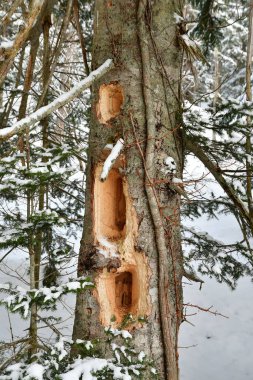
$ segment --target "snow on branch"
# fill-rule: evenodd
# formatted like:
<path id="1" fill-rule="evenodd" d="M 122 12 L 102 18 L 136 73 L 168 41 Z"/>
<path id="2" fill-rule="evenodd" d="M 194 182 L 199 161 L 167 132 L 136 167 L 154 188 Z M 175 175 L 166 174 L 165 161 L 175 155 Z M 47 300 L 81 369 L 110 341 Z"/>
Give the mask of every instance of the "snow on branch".
<path id="1" fill-rule="evenodd" d="M 30 115 L 22 119 L 15 124 L 11 127 L 7 127 L 0 130 L 0 140 L 6 140 L 18 133 L 22 132 L 25 129 L 30 127 L 52 113 L 61 107 L 65 105 L 80 95 L 83 91 L 91 86 L 93 82 L 101 77 L 113 67 L 113 63 L 112 59 L 108 59 L 97 69 L 90 73 L 90 75 L 80 82 L 70 90 L 64 93 L 54 100 L 54 101 L 43 107 L 42 107 Z"/>
<path id="2" fill-rule="evenodd" d="M 90 278 L 80 277 L 75 280 L 73 279 L 68 282 L 58 286 L 53 286 L 49 288 L 44 287 L 37 289 L 25 289 L 17 285 L 14 289 L 10 284 L 0 284 L 0 292 L 6 292 L 9 296 L 0 301 L 0 305 L 5 305 L 12 313 L 16 312 L 20 312 L 24 318 L 27 318 L 29 312 L 31 308 L 32 303 L 36 303 L 42 308 L 49 308 L 53 306 L 59 298 L 68 293 L 76 293 L 83 289 L 89 289 L 94 287 L 94 284 L 88 279 Z"/>
<path id="3" fill-rule="evenodd" d="M 124 141 L 123 139 L 119 139 L 112 149 L 111 152 L 105 161 L 104 164 L 102 172 L 100 178 L 101 181 L 104 182 L 108 176 L 109 172 L 117 158 L 119 157 L 120 153 L 122 150 L 124 145 Z"/>
<path id="4" fill-rule="evenodd" d="M 39 346 L 39 351 L 35 359 L 32 363 L 26 363 L 15 360 L 13 364 L 4 367 L 3 376 L 0 376 L 0 380 L 32 379 L 41 380 L 52 378 L 66 380 L 77 380 L 81 379 L 90 380 L 108 379 L 117 380 L 135 380 L 146 377 L 152 379 L 157 379 L 157 370 L 153 367 L 153 363 L 143 351 L 136 350 L 133 346 L 132 337 L 128 331 L 124 330 L 114 330 L 106 327 L 105 332 L 108 337 L 104 341 L 98 342 L 94 345 L 91 341 L 87 340 L 78 339 L 74 341 L 66 337 L 60 336 L 58 340 L 54 343 L 52 348 L 48 347 L 47 351 L 42 350 Z M 106 355 L 106 357 L 101 357 L 97 355 L 100 346 L 105 348 L 104 352 L 110 351 L 112 355 Z M 73 358 L 70 352 L 72 347 L 79 350 L 83 355 Z M 23 343 L 20 339 L 18 342 Z M 15 355 L 12 359 L 16 359 Z"/>

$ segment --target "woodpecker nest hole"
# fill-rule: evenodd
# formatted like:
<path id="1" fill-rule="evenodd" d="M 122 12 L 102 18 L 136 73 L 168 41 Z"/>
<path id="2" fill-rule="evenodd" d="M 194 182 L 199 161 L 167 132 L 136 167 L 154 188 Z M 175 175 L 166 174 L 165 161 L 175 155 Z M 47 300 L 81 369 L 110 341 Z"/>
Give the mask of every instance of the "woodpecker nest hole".
<path id="1" fill-rule="evenodd" d="M 121 239 L 125 236 L 126 214 L 126 201 L 123 188 L 124 186 L 122 177 L 120 174 L 118 169 L 111 169 L 107 179 L 103 182 L 100 181 L 100 177 L 102 166 L 96 171 L 94 191 L 94 196 L 95 230 L 96 236 L 101 236 L 111 240 L 116 240 Z"/>
<path id="2" fill-rule="evenodd" d="M 94 191 L 94 228 L 95 244 L 98 250 L 102 250 L 110 257 L 118 257 L 121 263 L 119 267 L 112 271 L 108 271 L 108 267 L 97 271 L 95 295 L 98 301 L 100 308 L 100 315 L 101 323 L 105 326 L 111 325 L 117 327 L 127 315 L 142 317 L 149 315 L 151 310 L 149 291 L 149 284 L 150 270 L 146 256 L 141 252 L 135 250 L 136 239 L 138 235 L 138 222 L 136 213 L 129 195 L 128 186 L 126 179 L 119 170 L 123 160 L 119 158 L 111 170 L 105 182 L 100 182 L 100 177 L 103 166 L 102 162 L 95 168 Z M 125 328 L 129 328 L 137 327 L 138 324 L 134 324 Z"/>
<path id="3" fill-rule="evenodd" d="M 100 86 L 99 93 L 99 100 L 97 106 L 97 116 L 100 123 L 110 126 L 109 121 L 114 118 L 120 114 L 122 105 L 124 100 L 122 87 L 117 83 L 113 83 L 109 84 L 104 84 Z"/>

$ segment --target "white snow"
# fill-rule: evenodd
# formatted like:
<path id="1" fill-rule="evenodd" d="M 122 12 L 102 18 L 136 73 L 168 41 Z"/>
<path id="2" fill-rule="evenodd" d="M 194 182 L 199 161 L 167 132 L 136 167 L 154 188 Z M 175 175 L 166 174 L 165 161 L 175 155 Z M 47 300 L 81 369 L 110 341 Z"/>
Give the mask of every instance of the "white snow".
<path id="1" fill-rule="evenodd" d="M 138 356 L 138 360 L 141 362 L 142 362 L 146 355 L 145 354 L 143 351 L 141 351 Z"/>
<path id="2" fill-rule="evenodd" d="M 76 290 L 81 288 L 81 286 L 80 282 L 74 281 L 69 283 L 65 286 L 70 290 Z"/>
<path id="3" fill-rule="evenodd" d="M 80 359 L 75 361 L 73 365 L 71 370 L 66 373 L 61 375 L 62 380 L 80 380 L 80 378 L 83 380 L 94 380 L 94 378 L 92 374 L 92 372 L 101 370 L 105 367 L 107 366 L 107 360 L 105 359 L 90 358 L 86 358 L 84 359 Z"/>
<path id="4" fill-rule="evenodd" d="M 109 173 L 109 172 L 117 158 L 118 158 L 124 146 L 124 141 L 121 137 L 113 147 L 110 154 L 109 155 L 105 161 L 104 164 L 100 178 L 101 181 L 105 181 Z"/>
<path id="5" fill-rule="evenodd" d="M 170 168 L 173 169 L 177 168 L 176 167 L 176 166 L 174 158 L 173 158 L 169 156 L 167 156 L 164 160 L 164 164 Z"/>
<path id="6" fill-rule="evenodd" d="M 86 349 L 89 350 L 93 348 L 93 343 L 92 345 L 91 341 L 87 341 L 85 344 Z"/>
<path id="7" fill-rule="evenodd" d="M 20 375 L 22 370 L 22 365 L 20 362 L 9 366 L 8 365 L 8 369 L 10 372 L 10 376 L 0 376 L 0 380 L 18 380 L 20 379 Z"/>
<path id="8" fill-rule="evenodd" d="M 178 14 L 174 12 L 174 17 L 176 24 L 177 24 L 184 20 L 184 18 Z"/>
<path id="9" fill-rule="evenodd" d="M 251 327 L 253 322 L 253 308 L 251 300 L 253 291 L 253 285 L 248 277 L 239 281 L 238 287 L 235 291 L 231 291 L 226 285 L 219 284 L 214 280 L 204 277 L 205 284 L 199 292 L 199 285 L 195 284 L 184 286 L 184 299 L 194 304 L 209 306 L 214 305 L 215 309 L 230 318 L 216 317 L 204 312 L 197 311 L 193 309 L 188 309 L 188 313 L 196 313 L 196 315 L 187 318 L 194 326 L 187 323 L 183 323 L 180 328 L 179 352 L 180 364 L 180 372 L 182 380 L 206 379 L 214 378 L 216 380 L 252 380 L 252 373 L 253 353 L 252 349 L 253 331 Z"/>
<path id="10" fill-rule="evenodd" d="M 16 157 L 10 156 L 6 157 L 1 158 L 1 162 L 6 162 L 7 163 L 14 162 L 16 159 Z"/>
<path id="11" fill-rule="evenodd" d="M 181 178 L 179 178 L 173 177 L 172 179 L 172 183 L 178 184 L 182 184 L 183 182 Z"/>
<path id="12" fill-rule="evenodd" d="M 0 44 L 0 50 L 1 48 L 4 49 L 11 49 L 13 46 L 14 41 L 9 40 L 5 38 Z"/>
<path id="13" fill-rule="evenodd" d="M 122 337 L 125 339 L 132 339 L 132 335 L 126 330 L 122 330 L 121 333 Z"/>
<path id="14" fill-rule="evenodd" d="M 65 349 L 64 346 L 64 342 L 69 341 L 66 338 L 60 337 L 59 341 L 54 345 L 55 349 L 58 351 L 59 357 L 59 361 L 60 361 L 65 357 L 69 354 L 68 353 Z M 52 352 L 53 354 L 53 351 Z"/>
<path id="15" fill-rule="evenodd" d="M 30 169 L 30 173 L 34 174 L 39 173 L 45 173 L 49 172 L 49 169 L 46 167 L 36 167 L 38 168 L 34 168 Z"/>
<path id="16" fill-rule="evenodd" d="M 181 38 L 183 38 L 183 39 L 186 44 L 186 45 L 191 47 L 196 48 L 197 45 L 196 42 L 191 39 L 190 38 L 187 34 L 181 34 Z"/>
<path id="17" fill-rule="evenodd" d="M 23 378 L 24 380 L 32 378 L 38 380 L 43 380 L 44 367 L 41 365 L 37 363 L 33 363 L 27 368 L 26 372 L 27 371 L 28 376 L 26 376 Z"/>
<path id="18" fill-rule="evenodd" d="M 122 330 L 114 329 L 110 327 L 106 327 L 108 328 L 105 328 L 105 331 L 110 333 L 111 334 L 116 337 L 116 336 L 120 336 L 120 335 L 125 339 L 132 339 L 132 335 L 126 330 Z"/>
<path id="19" fill-rule="evenodd" d="M 112 150 L 113 148 L 113 144 L 106 144 L 104 148 L 104 150 L 109 149 L 107 150 Z"/>
<path id="20" fill-rule="evenodd" d="M 168 157 L 164 158 L 163 163 L 162 172 L 167 175 L 168 174 L 173 174 L 175 173 L 177 168 L 176 165 L 174 158 L 170 156 L 166 156 Z"/>
<path id="21" fill-rule="evenodd" d="M 102 236 L 98 236 L 97 238 L 99 245 L 99 253 L 103 255 L 105 257 L 118 257 L 117 246 L 117 244 L 113 242 L 109 241 L 104 237 Z"/>
<path id="22" fill-rule="evenodd" d="M 11 289 L 10 288 L 10 284 L 0 284 L 0 289 L 7 290 Z"/>

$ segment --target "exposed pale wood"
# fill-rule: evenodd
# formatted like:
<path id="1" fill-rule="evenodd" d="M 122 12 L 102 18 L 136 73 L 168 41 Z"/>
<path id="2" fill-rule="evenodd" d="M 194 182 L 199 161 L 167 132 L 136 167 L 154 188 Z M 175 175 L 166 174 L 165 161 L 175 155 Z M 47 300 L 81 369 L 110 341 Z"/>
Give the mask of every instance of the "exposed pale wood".
<path id="1" fill-rule="evenodd" d="M 120 114 L 121 109 L 124 99 L 122 88 L 118 83 L 111 83 L 109 84 L 104 84 L 100 87 L 99 92 L 99 101 L 97 105 L 97 113 L 99 121 L 103 124 L 110 126 L 110 120 L 114 118 Z"/>
<path id="2" fill-rule="evenodd" d="M 149 293 L 149 281 L 150 271 L 146 257 L 142 252 L 136 252 L 135 245 L 135 237 L 138 233 L 138 226 L 137 217 L 128 190 L 127 181 L 120 176 L 118 169 L 113 169 L 110 173 L 108 179 L 102 184 L 100 178 L 103 165 L 99 164 L 95 172 L 94 197 L 94 234 L 96 247 L 106 252 L 109 256 L 117 254 L 122 265 L 116 271 L 110 272 L 106 267 L 96 276 L 96 288 L 95 292 L 100 308 L 100 317 L 101 323 L 105 326 L 114 325 L 116 328 L 125 315 L 130 314 L 134 317 L 146 316 L 150 314 L 151 308 Z M 126 273 L 130 273 L 132 277 L 131 296 L 131 303 L 128 308 L 118 307 L 117 303 L 118 291 L 116 284 L 118 276 Z M 115 250 L 111 251 L 102 244 L 104 239 L 115 246 Z M 138 327 L 138 323 L 133 323 L 128 328 Z M 117 184 L 121 177 L 122 185 L 119 189 Z M 122 207 L 120 199 L 124 199 Z M 103 240 L 99 239 L 102 235 Z"/>

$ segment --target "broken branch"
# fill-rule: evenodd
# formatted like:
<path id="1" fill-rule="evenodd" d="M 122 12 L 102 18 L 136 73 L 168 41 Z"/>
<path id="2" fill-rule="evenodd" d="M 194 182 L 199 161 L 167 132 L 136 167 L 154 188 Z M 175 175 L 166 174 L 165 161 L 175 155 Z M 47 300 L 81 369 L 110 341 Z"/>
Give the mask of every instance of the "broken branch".
<path id="1" fill-rule="evenodd" d="M 108 59 L 97 69 L 90 73 L 90 75 L 75 86 L 69 91 L 64 93 L 52 102 L 45 106 L 40 108 L 35 112 L 19 121 L 11 127 L 0 129 L 0 140 L 6 140 L 15 135 L 21 132 L 35 124 L 61 107 L 62 107 L 77 97 L 86 89 L 90 87 L 93 82 L 101 77 L 113 67 L 113 63 L 112 59 Z"/>
<path id="2" fill-rule="evenodd" d="M 101 181 L 104 182 L 108 176 L 109 173 L 114 163 L 119 156 L 124 146 L 124 141 L 121 137 L 113 147 L 110 154 L 109 155 L 105 161 L 103 167 L 102 172 L 100 178 Z"/>

